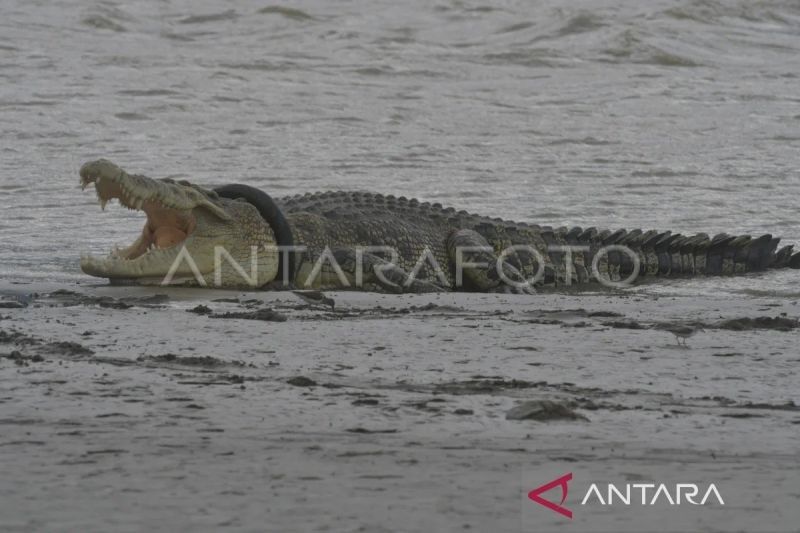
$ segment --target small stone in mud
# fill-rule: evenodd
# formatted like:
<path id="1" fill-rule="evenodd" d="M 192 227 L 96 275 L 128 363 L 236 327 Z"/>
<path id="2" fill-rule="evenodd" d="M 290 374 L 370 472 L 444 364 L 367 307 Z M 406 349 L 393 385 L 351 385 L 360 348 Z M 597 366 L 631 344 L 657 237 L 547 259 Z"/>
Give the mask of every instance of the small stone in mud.
<path id="1" fill-rule="evenodd" d="M 562 420 L 582 420 L 589 421 L 586 417 L 577 413 L 566 405 L 548 400 L 534 400 L 526 402 L 507 411 L 506 416 L 506 420 L 535 420 L 539 421 Z"/>
<path id="2" fill-rule="evenodd" d="M 241 319 L 267 321 L 280 322 L 284 322 L 288 319 L 285 315 L 268 308 L 263 308 L 255 311 L 239 312 L 228 312 L 221 314 L 213 314 L 207 315 L 211 318 L 222 319 Z"/>
<path id="3" fill-rule="evenodd" d="M 27 306 L 26 305 L 20 302 L 16 301 L 0 301 L 0 308 L 7 309 L 19 309 L 24 308 Z"/>
<path id="4" fill-rule="evenodd" d="M 360 398 L 362 399 L 357 399 L 352 402 L 352 405 L 356 406 L 359 405 L 378 405 L 379 403 L 380 402 L 376 399 L 372 398 Z"/>
<path id="5" fill-rule="evenodd" d="M 53 342 L 46 345 L 45 348 L 56 353 L 73 356 L 82 355 L 90 355 L 94 354 L 94 351 L 75 342 L 63 341 L 61 342 Z"/>
<path id="6" fill-rule="evenodd" d="M 294 386 L 305 387 L 312 387 L 317 385 L 317 382 L 309 378 L 302 376 L 297 376 L 287 380 L 287 383 Z"/>
<path id="7" fill-rule="evenodd" d="M 471 409 L 458 408 L 453 411 L 453 414 L 458 415 L 471 415 L 475 412 Z"/>
<path id="8" fill-rule="evenodd" d="M 71 296 L 79 294 L 74 291 L 72 291 L 64 289 L 59 289 L 50 293 L 50 296 Z"/>
<path id="9" fill-rule="evenodd" d="M 203 315 L 207 315 L 212 313 L 212 309 L 207 306 L 201 304 L 191 309 L 188 309 L 187 312 Z"/>

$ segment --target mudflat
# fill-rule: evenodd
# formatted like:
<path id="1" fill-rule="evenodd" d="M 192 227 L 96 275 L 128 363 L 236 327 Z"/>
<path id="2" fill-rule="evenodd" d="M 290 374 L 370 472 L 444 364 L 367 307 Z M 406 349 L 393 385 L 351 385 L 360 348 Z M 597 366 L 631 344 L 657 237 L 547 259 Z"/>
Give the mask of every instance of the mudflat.
<path id="1" fill-rule="evenodd" d="M 529 297 L 476 294 L 394 295 L 346 292 L 328 293 L 337 306 L 313 306 L 290 292 L 244 292 L 54 284 L 3 284 L 0 305 L 0 527 L 4 530 L 178 530 L 191 528 L 286 531 L 515 531 L 526 528 L 523 496 L 554 462 L 628 478 L 641 469 L 687 467 L 695 477 L 720 484 L 745 470 L 755 482 L 795 478 L 800 418 L 796 384 L 798 299 L 785 295 L 696 297 L 681 294 L 674 285 L 628 292 L 544 293 Z M 728 507 L 711 529 L 736 528 L 749 513 L 731 513 Z M 704 328 L 680 347 L 669 329 L 678 324 Z M 770 511 L 777 528 L 793 519 L 789 507 Z M 559 516 L 543 517 L 555 529 Z M 632 526 L 621 516 L 619 530 Z"/>

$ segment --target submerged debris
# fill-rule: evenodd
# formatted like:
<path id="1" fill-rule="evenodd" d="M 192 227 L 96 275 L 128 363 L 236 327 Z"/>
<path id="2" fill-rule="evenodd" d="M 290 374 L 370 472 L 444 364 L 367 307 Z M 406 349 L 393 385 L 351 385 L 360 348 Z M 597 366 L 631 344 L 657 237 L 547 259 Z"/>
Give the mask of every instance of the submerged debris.
<path id="1" fill-rule="evenodd" d="M 579 414 L 564 404 L 548 400 L 534 400 L 526 402 L 507 411 L 506 416 L 506 420 L 535 420 L 539 421 L 562 420 L 581 420 L 588 421 L 588 418 Z"/>
<path id="2" fill-rule="evenodd" d="M 295 386 L 302 387 L 312 387 L 317 385 L 317 382 L 309 378 L 302 376 L 298 376 L 290 378 L 285 383 Z"/>

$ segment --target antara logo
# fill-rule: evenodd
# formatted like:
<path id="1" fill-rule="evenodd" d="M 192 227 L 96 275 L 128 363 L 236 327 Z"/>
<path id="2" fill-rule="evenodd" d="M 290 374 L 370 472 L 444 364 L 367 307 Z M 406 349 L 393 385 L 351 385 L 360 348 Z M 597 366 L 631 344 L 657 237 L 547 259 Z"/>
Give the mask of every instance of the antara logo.
<path id="1" fill-rule="evenodd" d="M 569 518 L 572 519 L 573 515 L 572 511 L 562 506 L 568 495 L 568 482 L 572 480 L 573 474 L 570 472 L 539 487 L 534 489 L 528 493 L 528 497 L 533 501 Z M 541 494 L 554 488 L 560 485 L 562 497 L 559 504 L 554 503 L 541 497 Z"/>
<path id="2" fill-rule="evenodd" d="M 712 482 L 703 492 L 700 486 L 694 483 L 678 483 L 673 485 L 650 483 L 638 483 L 621 485 L 607 484 L 606 490 L 602 492 L 597 483 L 591 483 L 579 505 L 586 505 L 594 502 L 603 505 L 615 505 L 619 504 L 629 506 L 635 504 L 646 506 L 656 505 L 660 502 L 672 505 L 690 504 L 695 505 L 704 505 L 708 502 L 726 505 L 717 487 Z M 567 498 L 569 488 L 568 484 L 574 478 L 571 472 L 531 490 L 528 494 L 529 499 L 545 507 L 570 519 L 573 519 L 573 512 L 563 505 Z M 559 486 L 561 490 L 561 497 L 559 503 L 546 499 L 541 495 Z"/>

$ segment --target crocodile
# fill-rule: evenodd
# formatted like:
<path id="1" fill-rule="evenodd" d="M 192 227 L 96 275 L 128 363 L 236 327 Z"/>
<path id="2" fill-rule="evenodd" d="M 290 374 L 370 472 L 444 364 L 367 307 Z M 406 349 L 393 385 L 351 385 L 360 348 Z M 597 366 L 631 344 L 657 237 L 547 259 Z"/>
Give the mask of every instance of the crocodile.
<path id="1" fill-rule="evenodd" d="M 653 230 L 599 230 L 594 227 L 553 227 L 486 217 L 401 196 L 345 191 L 318 192 L 273 199 L 268 194 L 250 186 L 233 184 L 210 189 L 186 181 L 130 174 L 106 159 L 84 163 L 79 172 L 83 189 L 93 183 L 102 209 L 112 198 L 128 209 L 143 211 L 147 218 L 140 235 L 129 247 L 113 249 L 107 257 L 82 256 L 81 268 L 86 274 L 107 278 L 113 283 L 160 284 L 229 288 L 252 287 L 266 288 L 295 287 L 322 289 L 346 288 L 387 292 L 467 291 L 533 293 L 537 287 L 604 283 L 616 286 L 643 278 L 662 276 L 734 275 L 774 268 L 800 268 L 800 256 L 791 245 L 778 248 L 780 239 L 768 234 L 760 236 L 697 233 L 692 235 Z"/>

